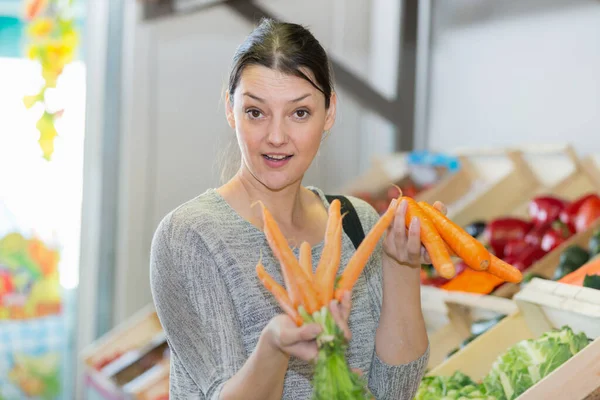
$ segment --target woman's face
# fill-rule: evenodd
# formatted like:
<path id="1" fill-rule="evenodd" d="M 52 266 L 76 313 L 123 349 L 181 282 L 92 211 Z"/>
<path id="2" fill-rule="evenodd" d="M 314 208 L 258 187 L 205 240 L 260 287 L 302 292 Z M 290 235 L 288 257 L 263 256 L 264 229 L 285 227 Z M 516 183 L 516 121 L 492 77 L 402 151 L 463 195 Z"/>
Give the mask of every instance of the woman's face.
<path id="1" fill-rule="evenodd" d="M 325 96 L 307 81 L 299 77 L 288 75 L 266 67 L 253 65 L 244 68 L 238 85 L 234 92 L 233 99 L 227 98 L 227 119 L 231 127 L 235 129 L 242 156 L 242 173 L 249 173 L 259 182 L 271 190 L 279 190 L 300 181 L 312 162 L 318 151 L 324 132 L 331 128 L 335 119 L 336 98 L 333 94 L 329 109 L 325 108 Z M 312 74 L 307 73 L 308 77 L 312 79 Z"/>

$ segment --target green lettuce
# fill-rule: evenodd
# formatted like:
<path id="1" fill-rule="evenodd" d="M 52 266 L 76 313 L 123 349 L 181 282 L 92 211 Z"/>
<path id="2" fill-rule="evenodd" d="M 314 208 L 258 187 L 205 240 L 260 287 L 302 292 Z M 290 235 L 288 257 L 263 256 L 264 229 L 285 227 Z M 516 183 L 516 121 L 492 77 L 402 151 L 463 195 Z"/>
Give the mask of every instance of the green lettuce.
<path id="1" fill-rule="evenodd" d="M 494 398 L 486 395 L 484 386 L 476 383 L 466 375 L 458 371 L 450 377 L 442 376 L 428 376 L 424 377 L 416 394 L 414 400 L 495 400 Z"/>
<path id="2" fill-rule="evenodd" d="M 584 333 L 576 334 L 570 328 L 565 326 L 561 329 L 545 333 L 539 339 L 522 340 L 496 359 L 488 375 L 484 378 L 483 383 L 488 394 L 499 400 L 512 400 L 516 398 L 549 374 L 586 346 L 590 342 Z"/>

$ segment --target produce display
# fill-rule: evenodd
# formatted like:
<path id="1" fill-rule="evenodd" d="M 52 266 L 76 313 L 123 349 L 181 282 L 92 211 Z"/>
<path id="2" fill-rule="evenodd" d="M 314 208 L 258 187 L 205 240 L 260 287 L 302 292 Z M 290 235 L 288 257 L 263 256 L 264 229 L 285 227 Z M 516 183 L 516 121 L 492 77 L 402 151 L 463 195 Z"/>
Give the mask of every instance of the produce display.
<path id="1" fill-rule="evenodd" d="M 414 400 L 441 400 L 479 399 L 486 400 L 512 400 L 517 398 L 535 384 L 543 379 L 588 345 L 590 341 L 583 333 L 576 334 L 570 327 L 565 326 L 560 329 L 556 329 L 545 333 L 536 339 L 523 340 L 508 349 L 496 359 L 487 375 L 479 383 L 457 370 L 451 377 L 433 376 L 427 376 L 423 378 Z"/>
<path id="2" fill-rule="evenodd" d="M 592 288 L 600 290 L 600 257 L 597 257 L 569 274 L 561 278 L 558 282 L 579 286 Z"/>
<path id="3" fill-rule="evenodd" d="M 567 240 L 575 234 L 587 230 L 600 216 L 600 196 L 592 192 L 572 202 L 553 196 L 539 196 L 530 201 L 528 207 L 529 220 L 513 217 L 498 218 L 490 221 L 475 221 L 464 228 L 471 236 L 475 237 L 488 248 L 493 255 L 523 272 Z M 430 266 L 423 266 L 421 277 L 422 284 L 438 287 L 450 291 L 459 291 L 483 294 L 490 294 L 504 281 L 488 271 L 481 271 L 465 268 L 464 259 L 456 263 L 457 275 L 450 279 L 438 273 Z M 583 249 L 574 246 L 566 250 L 554 279 L 558 279 L 583 265 L 591 255 Z M 594 255 L 600 246 L 600 238 L 595 238 L 590 246 Z M 526 282 L 533 277 L 526 274 L 524 281 Z"/>
<path id="4" fill-rule="evenodd" d="M 22 320 L 60 314 L 62 310 L 58 265 L 60 257 L 58 250 L 52 248 L 37 237 L 26 238 L 20 233 L 14 232 L 6 235 L 0 239 L 0 320 Z"/>
<path id="5" fill-rule="evenodd" d="M 566 248 L 560 255 L 559 263 L 551 280 L 587 287 L 600 288 L 598 282 L 600 279 L 600 268 L 594 266 L 600 265 L 600 260 L 598 257 L 600 254 L 600 229 L 597 229 L 590 238 L 588 246 L 589 250 L 577 245 L 572 245 Z M 540 274 L 525 274 L 524 278 L 521 285 L 526 285 L 532 278 L 548 279 L 541 275 Z"/>

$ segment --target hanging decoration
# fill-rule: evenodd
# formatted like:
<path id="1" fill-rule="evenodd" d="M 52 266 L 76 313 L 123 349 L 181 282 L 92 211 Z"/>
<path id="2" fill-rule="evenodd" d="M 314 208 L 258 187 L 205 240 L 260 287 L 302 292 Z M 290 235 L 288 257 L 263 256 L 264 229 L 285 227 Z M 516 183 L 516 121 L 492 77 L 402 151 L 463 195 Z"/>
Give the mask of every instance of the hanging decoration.
<path id="1" fill-rule="evenodd" d="M 26 51 L 28 58 L 39 62 L 42 69 L 41 73 L 44 80 L 44 84 L 37 94 L 25 96 L 23 100 L 25 107 L 29 109 L 39 102 L 44 106 L 44 112 L 37 122 L 36 127 L 40 134 L 39 142 L 44 158 L 50 162 L 54 149 L 54 141 L 58 133 L 55 127 L 55 121 L 62 116 L 63 110 L 50 110 L 46 101 L 46 94 L 48 89 L 55 88 L 58 79 L 66 65 L 73 61 L 76 49 L 79 42 L 79 36 L 75 28 L 75 23 L 73 7 L 73 0 L 25 0 L 25 17 L 28 22 L 27 27 L 28 44 Z"/>

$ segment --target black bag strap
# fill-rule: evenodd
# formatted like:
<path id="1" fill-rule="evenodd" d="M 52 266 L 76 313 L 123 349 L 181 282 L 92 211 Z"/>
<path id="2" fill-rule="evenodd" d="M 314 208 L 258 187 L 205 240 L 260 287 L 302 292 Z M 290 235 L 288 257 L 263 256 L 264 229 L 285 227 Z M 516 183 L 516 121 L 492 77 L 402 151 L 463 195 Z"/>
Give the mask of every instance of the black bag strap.
<path id="1" fill-rule="evenodd" d="M 349 237 L 356 248 L 358 247 L 365 237 L 365 234 L 360 219 L 356 210 L 351 202 L 347 197 L 338 195 L 325 195 L 330 204 L 334 199 L 338 199 L 341 204 L 341 214 L 348 213 L 343 219 L 343 228 L 345 232 Z"/>

